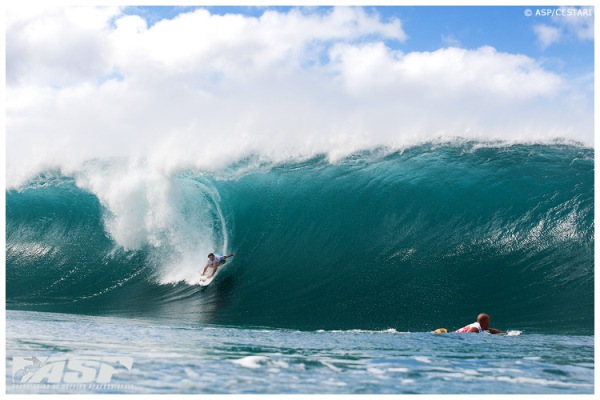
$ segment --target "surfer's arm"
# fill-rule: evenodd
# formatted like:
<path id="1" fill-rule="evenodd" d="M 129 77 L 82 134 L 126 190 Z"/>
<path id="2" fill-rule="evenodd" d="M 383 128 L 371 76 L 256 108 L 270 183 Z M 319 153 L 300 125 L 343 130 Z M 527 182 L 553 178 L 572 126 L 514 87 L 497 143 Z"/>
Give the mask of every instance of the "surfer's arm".
<path id="1" fill-rule="evenodd" d="M 234 256 L 235 256 L 235 253 L 233 253 L 231 254 L 223 257 L 226 259 Z"/>
<path id="2" fill-rule="evenodd" d="M 494 334 L 500 334 L 504 333 L 503 331 L 496 329 L 492 328 L 490 328 L 488 329 L 489 333 Z"/>

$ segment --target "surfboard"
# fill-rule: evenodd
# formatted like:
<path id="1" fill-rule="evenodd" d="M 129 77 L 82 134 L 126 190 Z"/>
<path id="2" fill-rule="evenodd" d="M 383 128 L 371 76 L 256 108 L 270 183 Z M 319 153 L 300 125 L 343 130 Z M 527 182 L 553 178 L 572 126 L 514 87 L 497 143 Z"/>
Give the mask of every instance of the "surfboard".
<path id="1" fill-rule="evenodd" d="M 515 330 L 508 330 L 510 331 L 500 333 L 496 335 L 515 336 L 519 336 L 521 335 L 521 331 Z M 431 332 L 434 334 L 449 333 L 447 329 L 445 328 L 439 328 Z M 490 332 L 484 331 L 485 333 L 489 333 Z"/>
<path id="2" fill-rule="evenodd" d="M 218 273 L 218 271 L 212 276 L 210 276 L 210 272 L 207 271 L 207 275 L 201 275 L 199 282 L 199 285 L 202 286 L 208 286 L 214 279 Z"/>

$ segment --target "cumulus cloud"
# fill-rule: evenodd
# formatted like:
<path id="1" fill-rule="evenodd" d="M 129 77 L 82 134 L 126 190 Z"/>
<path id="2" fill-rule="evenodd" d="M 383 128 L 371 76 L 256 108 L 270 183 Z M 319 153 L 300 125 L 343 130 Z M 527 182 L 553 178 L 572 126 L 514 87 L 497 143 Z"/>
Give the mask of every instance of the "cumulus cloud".
<path id="1" fill-rule="evenodd" d="M 110 19 L 119 14 L 118 8 L 89 8 L 83 7 L 61 8 L 45 8 L 31 7 L 27 9 L 10 9 L 7 16 L 6 67 L 8 85 L 26 83 L 44 86 L 49 85 L 61 86 L 96 78 L 110 68 L 111 60 L 111 41 L 105 34 Z"/>
<path id="2" fill-rule="evenodd" d="M 268 10 L 258 17 L 232 14 L 218 15 L 200 9 L 149 25 L 141 16 L 127 15 L 119 8 L 55 8 L 32 13 L 7 13 L 7 156 L 9 175 L 17 177 L 48 165 L 75 166 L 90 158 L 143 156 L 167 170 L 184 167 L 213 168 L 251 153 L 275 159 L 323 152 L 335 158 L 357 150 L 375 146 L 400 147 L 432 138 L 458 136 L 477 139 L 528 140 L 562 137 L 593 143 L 593 121 L 589 99 L 579 93 L 577 87 L 528 56 L 500 52 L 489 46 L 469 50 L 451 47 L 429 52 L 405 52 L 390 48 L 389 41 L 401 45 L 408 38 L 400 19 L 387 19 L 358 7 L 342 7 L 329 10 L 295 9 L 285 12 Z"/>

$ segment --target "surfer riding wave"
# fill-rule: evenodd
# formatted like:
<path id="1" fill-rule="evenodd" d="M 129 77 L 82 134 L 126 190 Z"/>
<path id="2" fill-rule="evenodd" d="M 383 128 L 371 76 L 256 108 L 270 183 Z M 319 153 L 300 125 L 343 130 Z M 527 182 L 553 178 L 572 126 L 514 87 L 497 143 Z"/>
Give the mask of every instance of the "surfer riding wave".
<path id="1" fill-rule="evenodd" d="M 208 255 L 208 260 L 206 265 L 203 271 L 201 276 L 205 276 L 206 272 L 209 268 L 213 268 L 212 274 L 206 278 L 208 279 L 212 278 L 216 273 L 219 267 L 226 263 L 227 258 L 235 256 L 234 253 L 224 256 L 215 255 L 213 252 Z"/>

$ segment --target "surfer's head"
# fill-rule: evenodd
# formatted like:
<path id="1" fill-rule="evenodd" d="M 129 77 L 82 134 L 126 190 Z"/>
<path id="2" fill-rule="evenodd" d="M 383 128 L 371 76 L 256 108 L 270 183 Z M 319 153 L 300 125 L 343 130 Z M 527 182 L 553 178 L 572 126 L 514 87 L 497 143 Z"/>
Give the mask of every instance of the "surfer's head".
<path id="1" fill-rule="evenodd" d="M 489 326 L 490 322 L 490 316 L 484 313 L 482 313 L 478 315 L 477 320 L 477 321 L 480 325 L 482 329 L 483 330 L 487 330 Z"/>
<path id="2" fill-rule="evenodd" d="M 209 253 L 211 254 L 208 254 L 208 257 L 211 261 L 214 260 L 214 256 L 215 257 L 213 253 Z"/>

